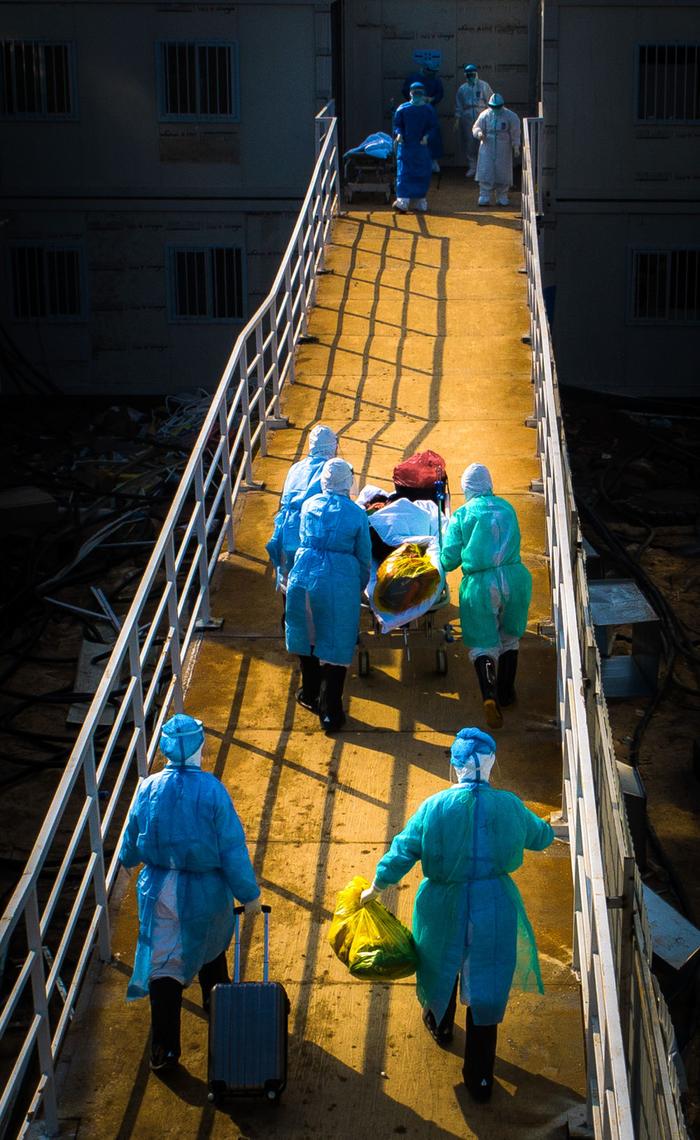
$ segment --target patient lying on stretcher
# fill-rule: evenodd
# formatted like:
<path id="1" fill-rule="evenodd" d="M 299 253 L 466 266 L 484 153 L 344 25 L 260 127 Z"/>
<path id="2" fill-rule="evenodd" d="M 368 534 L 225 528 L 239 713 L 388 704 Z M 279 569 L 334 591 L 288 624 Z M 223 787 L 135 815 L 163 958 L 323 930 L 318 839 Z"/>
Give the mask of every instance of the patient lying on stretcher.
<path id="1" fill-rule="evenodd" d="M 358 504 L 365 507 L 369 516 L 373 558 L 367 592 L 368 602 L 384 634 L 420 617 L 448 600 L 446 581 L 439 557 L 441 513 L 437 504 L 428 500 L 390 499 L 381 489 L 369 486 L 364 488 L 357 500 Z"/>

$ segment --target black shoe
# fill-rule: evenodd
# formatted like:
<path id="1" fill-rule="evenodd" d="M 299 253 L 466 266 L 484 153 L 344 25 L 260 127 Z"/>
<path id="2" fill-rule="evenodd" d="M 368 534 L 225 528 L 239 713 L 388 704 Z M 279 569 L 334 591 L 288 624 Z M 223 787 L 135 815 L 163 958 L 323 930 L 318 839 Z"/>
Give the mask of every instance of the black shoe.
<path id="1" fill-rule="evenodd" d="M 326 733 L 333 734 L 341 731 L 346 722 L 346 718 L 344 712 L 342 712 L 339 718 L 332 718 L 328 715 L 321 716 L 320 719 L 321 727 Z"/>
<path id="2" fill-rule="evenodd" d="M 151 1054 L 150 1065 L 151 1072 L 161 1074 L 172 1071 L 177 1068 L 179 1061 L 178 1055 L 173 1052 L 169 1052 L 161 1047 L 156 1047 Z"/>
<path id="3" fill-rule="evenodd" d="M 426 1027 L 437 1044 L 441 1046 L 449 1045 L 453 1039 L 453 1029 L 449 1027 L 438 1026 L 432 1011 L 428 1009 L 422 1013 L 423 1022 Z"/>
<path id="4" fill-rule="evenodd" d="M 302 686 L 297 691 L 295 695 L 296 702 L 303 708 L 313 713 L 318 714 L 318 698 L 316 698 L 312 701 L 308 701 L 304 696 L 304 691 Z"/>
<path id="5" fill-rule="evenodd" d="M 484 711 L 487 723 L 490 728 L 502 728 L 503 721 L 497 697 L 496 684 L 496 672 L 493 659 L 486 655 L 480 655 L 474 660 L 474 664 L 478 679 L 482 697 Z"/>
<path id="6" fill-rule="evenodd" d="M 518 662 L 518 649 L 505 651 L 499 658 L 497 668 L 497 684 L 496 689 L 499 706 L 506 707 L 512 705 L 516 699 L 516 695 L 514 685 Z"/>
<path id="7" fill-rule="evenodd" d="M 491 1099 L 493 1083 L 483 1078 L 478 1082 L 470 1082 L 465 1078 L 464 1084 L 473 1100 L 479 1103 L 486 1103 Z"/>

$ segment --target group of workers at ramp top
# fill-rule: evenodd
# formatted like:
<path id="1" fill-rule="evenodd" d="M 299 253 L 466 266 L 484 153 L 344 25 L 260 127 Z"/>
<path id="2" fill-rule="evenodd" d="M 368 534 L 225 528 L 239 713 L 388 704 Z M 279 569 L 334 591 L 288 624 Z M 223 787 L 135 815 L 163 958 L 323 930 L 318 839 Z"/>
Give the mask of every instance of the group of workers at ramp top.
<path id="1" fill-rule="evenodd" d="M 497 745 L 492 735 L 476 726 L 458 730 L 449 756 L 456 781 L 420 804 L 377 865 L 371 886 L 361 895 L 361 906 L 398 881 L 420 860 L 423 876 L 413 907 L 413 934 L 418 954 L 417 993 L 425 1026 L 441 1048 L 452 1040 L 458 995 L 467 1008 L 463 1081 L 475 1101 L 489 1101 L 493 1087 L 498 1025 L 503 1019 L 511 987 L 543 991 L 535 941 L 518 889 L 509 875 L 522 864 L 524 850 L 544 850 L 553 840 L 552 826 L 532 813 L 514 793 L 490 786 Z M 179 1067 L 182 992 L 198 975 L 205 1012 L 213 985 L 229 982 L 226 954 L 233 935 L 233 906 L 236 899 L 252 917 L 261 911 L 260 889 L 248 853 L 243 828 L 228 793 L 217 778 L 202 768 L 205 728 L 196 717 L 178 713 L 163 725 L 160 743 L 166 766 L 140 783 L 129 817 L 119 857 L 126 868 L 144 864 L 138 878 L 139 935 L 127 999 L 149 998 L 151 1010 L 151 1069 L 163 1079 Z M 295 696 L 300 706 L 316 715 L 326 733 L 338 733 L 346 723 L 341 694 L 358 638 L 361 598 L 369 578 L 371 546 L 367 512 L 350 498 L 356 487 L 352 466 L 337 455 L 338 435 L 323 424 L 310 432 L 308 455 L 289 469 L 268 549 L 285 602 L 284 623 L 287 650 L 299 656 L 302 682 Z M 460 611 L 462 634 L 475 665 L 488 726 L 496 730 L 502 723 L 501 707 L 513 702 L 519 638 L 524 633 L 531 590 L 531 576 L 520 560 L 518 520 L 510 503 L 494 495 L 490 474 L 482 464 L 469 464 L 461 479 L 465 500 L 447 524 L 441 556 L 446 571 L 461 565 Z"/>
<path id="2" fill-rule="evenodd" d="M 508 192 L 513 180 L 513 159 L 519 157 L 521 135 L 519 117 L 505 105 L 504 97 L 478 76 L 476 64 L 464 64 L 464 81 L 456 92 L 454 124 L 460 134 L 467 161 L 466 179 L 475 178 L 479 184 L 478 207 L 491 206 L 494 195 L 497 206 L 509 206 Z M 426 64 L 419 73 L 413 73 L 406 79 L 402 91 L 405 101 L 396 108 L 393 118 L 393 133 L 397 151 L 396 194 L 393 208 L 400 213 L 407 213 L 412 204 L 420 213 L 428 210 L 427 196 L 432 174 L 440 169 L 438 160 L 443 151 L 440 127 L 435 107 L 443 98 L 444 90 L 435 65 Z"/>

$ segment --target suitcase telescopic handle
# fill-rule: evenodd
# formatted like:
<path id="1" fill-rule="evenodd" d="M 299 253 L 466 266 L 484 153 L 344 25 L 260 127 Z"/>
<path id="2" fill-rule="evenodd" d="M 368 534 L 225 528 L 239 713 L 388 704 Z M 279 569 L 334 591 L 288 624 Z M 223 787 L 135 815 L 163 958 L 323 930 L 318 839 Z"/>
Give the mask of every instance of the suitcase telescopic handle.
<path id="1" fill-rule="evenodd" d="M 234 916 L 234 959 L 233 980 L 236 984 L 240 982 L 240 915 L 245 912 L 245 906 L 239 905 L 233 908 Z M 264 920 L 263 976 L 263 983 L 269 982 L 269 918 L 272 907 L 268 904 L 262 904 L 261 909 Z"/>

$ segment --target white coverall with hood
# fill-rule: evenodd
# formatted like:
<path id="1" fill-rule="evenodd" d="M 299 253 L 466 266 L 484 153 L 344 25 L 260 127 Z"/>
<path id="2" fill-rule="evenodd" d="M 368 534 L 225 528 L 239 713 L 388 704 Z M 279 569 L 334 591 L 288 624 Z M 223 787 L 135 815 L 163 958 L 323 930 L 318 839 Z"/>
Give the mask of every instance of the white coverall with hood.
<path id="1" fill-rule="evenodd" d="M 480 142 L 476 174 L 476 180 L 480 185 L 480 202 L 484 199 L 488 202 L 493 190 L 500 204 L 508 204 L 507 193 L 513 181 L 513 153 L 519 153 L 521 134 L 519 117 L 505 106 L 496 108 L 488 107 L 478 117 L 473 128 L 473 135 Z"/>

